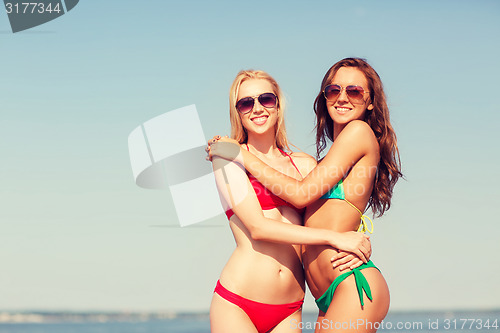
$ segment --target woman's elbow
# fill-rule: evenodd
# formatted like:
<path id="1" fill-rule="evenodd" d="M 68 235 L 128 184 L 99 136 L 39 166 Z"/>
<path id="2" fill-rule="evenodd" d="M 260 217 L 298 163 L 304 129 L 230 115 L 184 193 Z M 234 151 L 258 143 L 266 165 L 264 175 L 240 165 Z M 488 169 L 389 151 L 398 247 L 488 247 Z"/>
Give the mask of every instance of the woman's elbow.
<path id="1" fill-rule="evenodd" d="M 305 208 L 305 207 L 309 205 L 309 203 L 307 200 L 307 198 L 301 196 L 294 199 L 293 202 L 290 202 L 293 206 L 299 209 Z"/>
<path id="2" fill-rule="evenodd" d="M 290 194 L 285 198 L 284 199 L 297 208 L 300 209 L 304 208 L 313 202 L 315 201 L 311 199 L 311 195 L 308 193 L 311 192 L 307 189 L 303 189 L 303 188 L 292 194 Z"/>
<path id="3" fill-rule="evenodd" d="M 265 235 L 266 233 L 263 227 L 259 225 L 255 225 L 248 228 L 250 235 L 250 237 L 254 240 L 264 240 L 266 239 Z"/>

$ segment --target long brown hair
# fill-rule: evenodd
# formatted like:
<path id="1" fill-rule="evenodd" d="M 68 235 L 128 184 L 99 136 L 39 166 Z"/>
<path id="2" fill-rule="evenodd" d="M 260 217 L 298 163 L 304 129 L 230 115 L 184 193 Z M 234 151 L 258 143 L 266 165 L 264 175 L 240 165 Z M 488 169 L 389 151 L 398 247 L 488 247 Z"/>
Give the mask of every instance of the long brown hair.
<path id="1" fill-rule="evenodd" d="M 371 208 L 374 214 L 380 217 L 390 208 L 394 185 L 402 175 L 400 157 L 397 142 L 396 135 L 390 122 L 389 112 L 383 87 L 381 80 L 378 74 L 364 59 L 356 58 L 345 58 L 335 64 L 328 70 L 323 79 L 320 91 L 315 100 L 314 105 L 314 110 L 316 114 L 316 135 L 317 159 L 327 146 L 327 139 L 333 143 L 333 121 L 328 112 L 325 98 L 323 92 L 326 86 L 331 83 L 338 70 L 342 67 L 353 67 L 363 72 L 368 82 L 370 97 L 373 110 L 366 110 L 364 121 L 369 124 L 375 135 L 379 144 L 380 150 L 380 160 L 378 165 L 373 188 L 368 204 Z"/>
<path id="2" fill-rule="evenodd" d="M 230 88 L 229 97 L 231 132 L 231 137 L 240 143 L 246 143 L 248 139 L 248 136 L 245 128 L 243 127 L 239 113 L 236 109 L 236 105 L 240 87 L 243 82 L 252 79 L 260 79 L 267 80 L 272 85 L 274 94 L 278 97 L 277 110 L 278 114 L 277 115 L 278 119 L 276 124 L 275 135 L 276 144 L 279 149 L 291 151 L 289 145 L 287 138 L 284 118 L 285 102 L 284 96 L 276 80 L 267 73 L 261 70 L 242 70 L 237 75 Z"/>

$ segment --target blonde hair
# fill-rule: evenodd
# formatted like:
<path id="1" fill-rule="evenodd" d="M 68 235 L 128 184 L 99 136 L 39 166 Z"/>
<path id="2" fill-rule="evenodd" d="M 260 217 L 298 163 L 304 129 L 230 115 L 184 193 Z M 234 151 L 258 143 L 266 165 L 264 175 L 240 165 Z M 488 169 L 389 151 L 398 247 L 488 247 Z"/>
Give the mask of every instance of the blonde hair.
<path id="1" fill-rule="evenodd" d="M 236 105 L 240 87 L 243 82 L 252 79 L 258 79 L 267 80 L 272 86 L 274 91 L 272 92 L 278 97 L 277 106 L 277 115 L 278 119 L 275 128 L 275 138 L 276 144 L 279 149 L 291 151 L 288 145 L 284 120 L 285 100 L 282 92 L 276 80 L 267 73 L 260 70 L 242 70 L 237 75 L 230 88 L 229 95 L 229 105 L 231 128 L 231 137 L 241 143 L 246 143 L 248 139 L 248 136 L 246 131 L 242 124 L 239 112 L 236 108 Z"/>

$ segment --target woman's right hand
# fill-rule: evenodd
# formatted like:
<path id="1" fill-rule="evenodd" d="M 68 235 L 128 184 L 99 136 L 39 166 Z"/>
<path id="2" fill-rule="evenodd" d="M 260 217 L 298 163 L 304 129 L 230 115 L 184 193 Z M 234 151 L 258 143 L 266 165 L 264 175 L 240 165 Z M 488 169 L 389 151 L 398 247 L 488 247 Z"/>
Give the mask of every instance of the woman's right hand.
<path id="1" fill-rule="evenodd" d="M 334 269 L 338 267 L 339 271 L 341 272 L 348 269 L 352 270 L 364 264 L 359 258 L 359 257 L 349 252 L 341 251 L 335 255 L 331 258 L 332 265 Z"/>
<path id="2" fill-rule="evenodd" d="M 350 232 L 338 233 L 337 234 L 334 241 L 332 242 L 332 246 L 340 250 L 353 253 L 361 259 L 365 263 L 368 261 L 371 255 L 371 243 L 369 239 L 370 237 L 362 233 L 351 231 Z"/>

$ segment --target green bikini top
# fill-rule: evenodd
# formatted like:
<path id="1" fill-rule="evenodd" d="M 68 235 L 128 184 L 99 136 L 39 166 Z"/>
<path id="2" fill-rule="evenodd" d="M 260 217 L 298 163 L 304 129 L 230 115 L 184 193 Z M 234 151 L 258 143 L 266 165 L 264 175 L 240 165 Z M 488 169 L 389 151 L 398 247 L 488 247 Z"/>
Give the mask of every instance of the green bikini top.
<path id="1" fill-rule="evenodd" d="M 353 204 L 345 198 L 345 195 L 343 183 L 343 179 L 342 179 L 326 193 L 320 199 L 338 199 L 343 200 L 346 202 L 360 213 L 360 218 L 361 220 L 360 225 L 357 231 L 360 232 L 364 232 L 368 231 L 369 233 L 373 233 L 373 222 L 369 217 L 365 215 Z M 369 230 L 368 225 L 366 220 L 369 220 L 371 227 Z"/>

